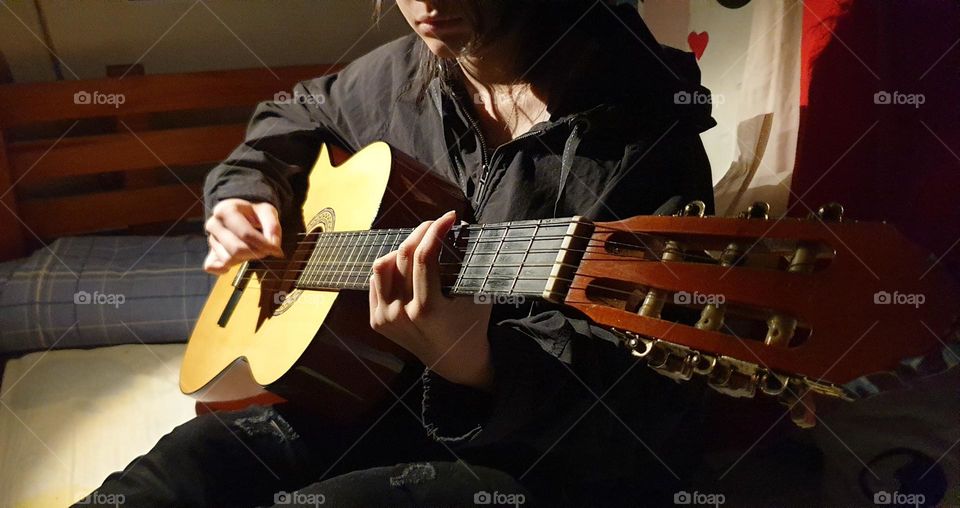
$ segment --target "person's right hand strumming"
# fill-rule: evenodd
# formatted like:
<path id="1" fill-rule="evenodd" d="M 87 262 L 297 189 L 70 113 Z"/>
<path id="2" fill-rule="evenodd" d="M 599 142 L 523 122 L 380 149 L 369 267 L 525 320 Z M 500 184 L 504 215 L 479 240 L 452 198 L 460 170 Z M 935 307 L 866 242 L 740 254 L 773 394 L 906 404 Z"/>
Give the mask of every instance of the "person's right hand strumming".
<path id="1" fill-rule="evenodd" d="M 282 257 L 281 242 L 282 235 L 278 211 L 272 204 L 264 202 L 254 203 L 241 199 L 224 199 L 215 206 L 210 217 L 205 224 L 210 250 L 204 262 L 204 270 L 213 274 L 222 274 L 228 271 L 230 267 L 245 261 L 272 256 Z"/>

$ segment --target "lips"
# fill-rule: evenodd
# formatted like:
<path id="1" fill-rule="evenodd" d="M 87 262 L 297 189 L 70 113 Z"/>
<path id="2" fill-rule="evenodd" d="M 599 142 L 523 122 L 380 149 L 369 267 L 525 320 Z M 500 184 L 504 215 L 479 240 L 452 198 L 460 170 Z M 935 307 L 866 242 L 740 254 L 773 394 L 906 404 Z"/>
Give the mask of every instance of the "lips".
<path id="1" fill-rule="evenodd" d="M 415 20 L 419 26 L 428 33 L 439 34 L 447 32 L 458 31 L 462 24 L 464 18 L 456 17 L 448 17 L 435 16 L 431 17 L 422 17 Z"/>
<path id="2" fill-rule="evenodd" d="M 452 22 L 461 20 L 462 18 L 457 17 L 453 16 L 422 16 L 416 19 L 417 24 L 443 24 L 448 22 Z"/>

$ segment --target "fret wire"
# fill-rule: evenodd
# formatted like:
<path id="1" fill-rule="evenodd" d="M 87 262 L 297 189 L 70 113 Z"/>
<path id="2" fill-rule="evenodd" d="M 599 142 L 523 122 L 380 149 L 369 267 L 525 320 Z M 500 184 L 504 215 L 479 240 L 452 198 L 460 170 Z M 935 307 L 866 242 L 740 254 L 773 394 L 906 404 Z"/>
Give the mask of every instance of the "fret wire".
<path id="1" fill-rule="evenodd" d="M 326 238 L 322 256 L 319 261 L 310 272 L 310 283 L 315 286 L 319 284 L 322 278 L 324 272 L 327 268 L 335 253 L 336 243 L 339 238 L 340 237 L 336 235 L 331 234 Z"/>
<path id="2" fill-rule="evenodd" d="M 503 246 L 504 240 L 509 233 L 510 229 L 508 228 L 502 232 L 499 243 L 491 261 L 490 265 L 487 270 L 485 277 L 480 286 L 480 293 L 482 293 L 486 290 L 486 286 L 488 282 L 489 277 L 491 274 L 494 266 L 496 265 L 497 259 Z"/>
<path id="3" fill-rule="evenodd" d="M 311 283 L 315 285 L 321 280 L 324 270 L 329 266 L 329 262 L 336 251 L 336 242 L 339 237 L 331 234 L 326 241 L 317 264 L 311 272 Z"/>
<path id="4" fill-rule="evenodd" d="M 323 256 L 324 242 L 329 242 L 329 238 L 327 238 L 320 236 L 317 242 L 319 247 L 315 247 L 308 257 L 306 267 L 301 277 L 307 285 L 313 285 L 313 279 L 316 268 L 322 264 Z"/>
<path id="5" fill-rule="evenodd" d="M 370 270 L 373 262 L 377 258 L 371 257 L 375 255 L 373 248 L 379 235 L 368 235 L 367 240 L 364 245 L 363 253 L 358 263 L 362 272 L 367 272 L 364 274 L 362 273 L 357 276 L 357 283 L 369 283 Z"/>
<path id="6" fill-rule="evenodd" d="M 362 238 L 367 236 L 361 233 L 355 233 L 355 237 L 360 239 L 361 241 L 356 243 L 356 244 L 349 252 L 347 258 L 347 264 L 356 264 L 356 259 L 362 246 Z M 344 277 L 343 283 L 349 283 L 351 276 Z"/>
<path id="7" fill-rule="evenodd" d="M 359 268 L 360 264 L 360 257 L 366 254 L 365 251 L 365 242 L 371 236 L 368 234 L 360 234 L 358 245 L 352 257 L 353 259 L 352 264 Z M 356 273 L 351 274 L 346 277 L 345 284 L 354 284 L 360 270 L 358 269 Z"/>
<path id="8" fill-rule="evenodd" d="M 346 239 L 346 235 L 338 235 L 338 238 L 334 241 L 333 260 L 335 263 L 339 263 L 343 252 L 343 247 Z M 330 285 L 330 281 L 329 279 L 331 271 L 327 270 L 321 270 L 318 279 L 319 284 Z"/>
<path id="9" fill-rule="evenodd" d="M 519 266 L 517 276 L 514 280 L 511 286 L 511 293 L 514 293 L 517 283 L 520 279 L 520 275 L 522 274 L 524 265 L 529 254 L 532 249 L 535 240 L 539 231 L 539 221 L 537 227 L 534 231 L 530 238 L 530 242 L 529 243 L 522 259 Z"/>
<path id="10" fill-rule="evenodd" d="M 349 264 L 350 258 L 350 253 L 354 247 L 351 242 L 351 233 L 345 233 L 344 235 L 345 241 L 344 239 L 342 262 L 345 264 Z M 340 275 L 331 275 L 330 283 L 335 287 L 339 287 L 340 279 Z M 344 270 L 341 274 L 346 272 Z"/>
<path id="11" fill-rule="evenodd" d="M 387 239 L 389 235 L 388 233 L 381 236 L 380 240 L 379 245 L 376 252 L 373 257 L 373 261 L 380 258 L 385 254 L 381 254 L 384 248 L 386 248 L 387 243 Z M 371 264 L 371 271 L 372 269 L 372 261 Z"/>
<path id="12" fill-rule="evenodd" d="M 473 249 L 470 248 L 470 236 L 467 237 L 467 244 L 465 248 L 466 254 L 461 271 L 463 274 L 470 266 L 470 264 L 476 252 L 477 246 L 482 238 L 484 229 L 484 225 L 481 223 L 476 240 L 473 245 Z M 461 290 L 462 283 L 462 279 L 459 273 L 454 285 L 453 292 L 457 292 Z"/>

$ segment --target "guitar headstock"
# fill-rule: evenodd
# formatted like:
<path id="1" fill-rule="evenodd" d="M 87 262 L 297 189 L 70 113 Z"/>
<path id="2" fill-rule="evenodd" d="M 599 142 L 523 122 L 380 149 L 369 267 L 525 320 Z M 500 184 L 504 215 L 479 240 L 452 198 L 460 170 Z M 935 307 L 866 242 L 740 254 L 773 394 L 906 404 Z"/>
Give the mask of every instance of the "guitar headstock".
<path id="1" fill-rule="evenodd" d="M 884 373 L 903 373 L 904 366 L 924 357 L 938 359 L 940 351 L 957 339 L 960 293 L 956 283 L 937 261 L 886 224 L 843 220 L 843 208 L 832 203 L 806 219 L 767 219 L 768 205 L 758 202 L 738 218 L 703 217 L 703 203 L 692 203 L 678 216 L 643 216 L 615 222 L 597 223 L 564 301 L 597 323 L 615 330 L 629 349 L 661 374 L 683 381 L 702 374 L 716 391 L 739 397 L 752 397 L 758 392 L 781 397 L 790 405 L 814 393 L 849 399 L 862 395 L 855 386 L 882 378 Z M 800 425 L 812 424 L 812 405 L 803 403 L 793 416 Z"/>

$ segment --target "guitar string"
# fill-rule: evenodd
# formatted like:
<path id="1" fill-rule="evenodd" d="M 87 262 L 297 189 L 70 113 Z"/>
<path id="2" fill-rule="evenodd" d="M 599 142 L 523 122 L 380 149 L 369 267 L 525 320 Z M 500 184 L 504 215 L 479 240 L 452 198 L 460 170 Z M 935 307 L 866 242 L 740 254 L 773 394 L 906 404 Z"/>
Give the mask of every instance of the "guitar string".
<path id="1" fill-rule="evenodd" d="M 604 245 L 622 245 L 629 246 L 633 250 L 643 251 L 654 254 L 651 248 L 644 246 L 606 240 L 599 240 L 591 237 L 568 235 L 553 235 L 555 236 L 524 237 L 509 239 L 494 238 L 490 239 L 478 239 L 473 241 L 467 239 L 464 246 L 465 249 L 486 243 L 521 242 L 538 241 L 560 240 L 568 238 L 585 239 L 589 243 L 598 242 Z M 384 238 L 397 233 L 384 233 L 386 234 L 355 236 L 359 241 L 355 243 L 346 243 L 336 246 L 331 253 L 339 256 L 341 249 L 359 247 L 368 248 L 385 246 L 387 244 L 375 242 L 365 243 L 365 239 L 377 237 Z M 279 266 L 284 267 L 294 263 L 304 263 L 310 260 L 303 260 L 299 261 L 267 258 L 259 261 L 263 263 L 273 263 Z M 708 260 L 716 259 L 708 255 L 689 254 L 699 259 Z M 580 249 L 566 248 L 567 251 L 580 253 L 587 252 L 587 249 Z M 513 254 L 522 254 L 527 250 L 509 250 L 504 253 Z M 315 251 L 321 246 L 319 242 L 303 242 L 313 245 Z M 398 237 L 390 243 L 399 245 L 403 240 Z M 334 240 L 345 237 L 336 237 L 330 236 L 329 238 Z M 486 253 L 478 253 L 478 255 L 489 255 Z M 554 248 L 542 248 L 546 251 Z M 454 242 L 453 246 L 458 245 Z M 393 248 L 390 252 L 397 249 Z"/>
<path id="2" fill-rule="evenodd" d="M 313 259 L 315 252 L 308 258 L 300 261 L 274 260 L 267 259 L 256 261 L 269 270 L 273 268 L 290 275 L 313 273 L 311 264 L 323 266 L 319 271 L 326 274 L 350 277 L 355 277 L 360 273 L 369 273 L 366 265 L 372 265 L 373 261 L 360 258 L 352 259 L 348 256 L 346 261 L 339 261 L 343 248 L 352 248 L 355 253 L 358 247 L 367 248 L 377 247 L 378 253 L 388 246 L 390 252 L 396 250 L 402 240 L 398 237 L 391 242 L 374 242 L 367 244 L 361 242 L 354 244 L 336 246 L 333 260 L 327 259 L 319 261 Z M 474 242 L 467 242 L 465 256 L 466 261 L 458 262 L 441 262 L 438 266 L 462 266 L 468 268 L 509 267 L 530 267 L 553 266 L 554 263 L 539 266 L 527 263 L 516 265 L 497 264 L 496 260 L 503 255 L 522 255 L 530 253 L 558 253 L 562 250 L 579 253 L 591 252 L 596 256 L 602 256 L 597 261 L 614 260 L 620 262 L 643 262 L 662 261 L 662 259 L 648 249 L 643 251 L 654 255 L 650 258 L 625 257 L 617 254 L 603 252 L 595 245 L 588 245 L 593 242 L 606 243 L 601 240 L 590 239 L 585 249 L 557 248 L 526 249 L 478 253 L 476 248 L 479 243 L 502 243 L 500 238 L 485 240 L 481 238 Z M 684 260 L 716 262 L 718 258 L 708 255 L 703 255 L 687 252 L 684 256 Z M 493 260 L 488 264 L 472 265 L 468 259 L 477 256 L 493 256 Z M 338 265 L 357 268 L 345 270 L 332 269 Z M 537 241 L 536 237 L 525 237 L 516 241 Z M 299 264 L 309 265 L 305 269 L 290 268 Z M 382 240 L 395 233 L 381 234 Z M 567 236 L 552 237 L 552 239 L 564 238 Z M 361 256 L 366 257 L 370 251 Z M 287 282 L 293 281 L 287 278 Z"/>
<path id="3" fill-rule="evenodd" d="M 591 288 L 617 294 L 621 294 L 630 297 L 635 295 L 639 289 L 628 290 L 606 285 L 599 284 L 579 286 L 572 284 L 575 279 L 568 279 L 558 277 L 557 280 L 571 283 L 567 290 L 568 294 L 572 290 L 583 291 L 585 292 Z M 354 290 L 365 290 L 369 289 L 369 281 L 365 282 L 345 283 L 338 287 L 325 287 L 321 286 L 311 287 L 300 287 L 295 289 L 314 291 L 336 291 L 341 289 Z M 441 289 L 452 293 L 466 296 L 484 292 L 484 288 L 480 287 L 466 288 L 466 291 L 462 291 L 462 287 L 458 289 L 455 283 L 452 285 L 441 285 Z M 537 297 L 542 295 L 543 291 L 532 290 L 530 291 L 514 291 L 508 292 L 488 291 L 487 294 L 498 294 L 522 296 L 530 296 Z M 262 283 L 250 287 L 254 289 L 261 289 L 264 285 Z M 602 279 L 602 277 L 588 275 L 583 277 L 597 279 Z M 531 279 L 529 280 L 546 281 L 546 278 L 540 279 Z"/>
<path id="4" fill-rule="evenodd" d="M 440 261 L 438 266 L 461 266 L 473 268 L 485 268 L 492 265 L 496 266 L 511 267 L 516 265 L 497 263 L 497 259 L 507 255 L 519 256 L 526 254 L 558 254 L 562 251 L 574 253 L 590 253 L 595 255 L 591 260 L 602 261 L 615 261 L 648 263 L 654 261 L 663 261 L 662 257 L 654 256 L 647 258 L 631 257 L 606 252 L 600 247 L 595 246 L 584 249 L 556 248 L 541 248 L 524 250 L 477 253 L 473 250 L 467 251 L 467 255 L 473 253 L 477 256 L 491 256 L 493 260 L 476 264 L 467 261 L 465 256 L 461 262 Z M 365 259 L 361 257 L 343 261 L 306 259 L 298 261 L 291 261 L 268 259 L 255 260 L 251 261 L 270 269 L 274 269 L 292 273 L 301 273 L 309 271 L 313 267 L 321 266 L 327 272 L 326 267 L 349 266 L 367 264 L 371 264 L 381 256 L 371 259 Z M 684 261 L 694 261 L 714 262 L 718 260 L 712 256 L 689 253 L 684 256 Z M 291 268 L 298 265 L 309 265 L 303 268 Z M 552 266 L 556 263 L 550 263 L 542 266 Z M 392 249 L 387 252 L 392 252 L 397 249 Z"/>
<path id="5" fill-rule="evenodd" d="M 576 253 L 589 253 L 602 257 L 593 259 L 599 261 L 606 261 L 637 262 L 648 263 L 652 261 L 663 261 L 662 257 L 653 254 L 644 258 L 621 255 L 607 252 L 599 246 L 589 246 L 584 249 L 562 248 L 545 248 L 492 252 L 485 253 L 472 250 L 465 253 L 474 253 L 478 256 L 492 256 L 496 258 L 505 255 L 522 255 L 526 253 L 537 254 L 557 254 L 561 251 Z M 302 273 L 310 270 L 311 266 L 320 266 L 324 267 L 342 265 L 346 266 L 374 262 L 359 258 L 345 261 L 304 259 L 299 261 L 295 260 L 271 259 L 251 260 L 269 269 L 295 273 Z M 715 257 L 705 254 L 698 254 L 687 252 L 684 256 L 684 261 L 701 261 L 709 263 L 718 261 Z M 438 266 L 456 266 L 485 267 L 490 266 L 486 263 L 473 265 L 465 261 L 460 262 L 440 262 Z M 298 265 L 309 265 L 304 268 L 290 268 Z M 511 266 L 496 264 L 495 260 L 490 262 L 496 266 Z M 394 252 L 397 248 L 391 248 L 388 252 Z M 368 247 L 377 247 L 377 245 L 371 245 Z"/>
<path id="6" fill-rule="evenodd" d="M 408 237 L 414 230 L 413 228 L 395 228 L 391 229 L 382 229 L 350 231 L 341 231 L 300 233 L 296 236 L 318 235 L 322 237 L 350 236 L 354 235 L 358 238 L 362 236 L 375 236 L 397 234 L 403 234 Z M 646 237 L 661 241 L 670 241 L 666 238 L 653 233 L 641 233 L 601 226 L 596 226 L 595 231 L 618 233 L 624 233 L 637 238 Z M 506 225 L 487 228 L 484 224 L 485 231 L 506 230 L 508 234 L 510 230 L 518 230 L 522 228 L 537 227 L 536 223 L 529 225 Z M 610 244 L 636 248 L 642 247 L 631 243 L 606 240 Z M 593 239 L 593 236 L 559 235 L 552 238 Z M 306 245 L 315 245 L 318 240 L 306 240 L 293 243 L 297 246 Z M 551 224 L 544 227 L 569 227 L 569 223 L 563 224 Z M 530 237 L 520 237 L 512 240 L 525 240 Z M 479 227 L 482 225 L 470 225 L 469 227 Z M 488 241 L 499 241 L 498 237 Z M 459 226 L 455 226 L 454 230 L 459 231 Z"/>
<path id="7" fill-rule="evenodd" d="M 271 266 L 282 269 L 285 275 L 301 275 L 295 279 L 268 278 L 273 283 L 287 282 L 311 284 L 327 283 L 334 287 L 357 284 L 354 279 L 365 279 L 370 275 L 373 262 L 361 258 L 369 255 L 368 248 L 377 247 L 378 255 L 386 247 L 390 248 L 389 252 L 395 250 L 404 239 L 400 235 L 410 235 L 412 228 L 339 232 L 330 232 L 313 241 L 300 243 L 310 243 L 315 247 L 308 259 L 300 261 L 272 260 L 261 260 L 257 262 L 269 270 Z M 460 266 L 464 269 L 457 273 L 459 281 L 470 279 L 484 279 L 481 288 L 490 280 L 503 280 L 516 282 L 520 280 L 549 280 L 545 278 L 521 277 L 524 268 L 552 267 L 556 263 L 540 264 L 522 262 L 518 265 L 497 264 L 496 259 L 504 254 L 527 255 L 531 253 L 559 253 L 561 249 L 573 252 L 591 252 L 597 255 L 603 255 L 589 244 L 593 242 L 624 245 L 653 254 L 651 249 L 632 244 L 599 240 L 592 237 L 569 235 L 539 236 L 535 235 L 516 238 L 508 238 L 509 231 L 523 228 L 560 227 L 568 228 L 570 223 L 554 223 L 544 224 L 542 220 L 528 224 L 507 224 L 494 226 L 474 225 L 465 227 L 479 227 L 477 238 L 472 242 L 468 238 L 465 246 L 467 259 L 479 255 L 492 255 L 494 259 L 490 264 L 472 265 L 468 263 L 440 263 L 440 266 Z M 501 251 L 505 242 L 523 241 L 531 244 L 538 240 L 550 240 L 569 238 L 588 239 L 586 249 L 556 248 L 530 249 Z M 327 259 L 309 266 L 324 239 L 334 242 L 333 261 Z M 501 268 L 518 268 L 517 276 L 490 277 L 494 267 Z M 609 254 L 607 260 L 651 263 L 651 258 L 632 258 Z M 464 270 L 488 268 L 488 273 L 486 277 L 458 276 Z M 498 251 L 489 253 L 476 253 L 480 243 L 499 243 Z M 507 230 L 503 235 L 490 239 L 482 239 L 483 231 Z M 700 259 L 715 262 L 717 258 L 707 255 L 697 255 L 687 252 L 684 259 Z M 631 232 L 600 225 L 597 229 L 627 233 Z M 297 264 L 307 264 L 307 268 L 290 270 L 290 267 Z M 344 249 L 350 249 L 345 261 L 339 261 Z M 397 236 L 390 242 L 377 242 L 393 235 Z M 336 281 L 325 281 L 323 276 L 336 277 Z M 358 251 L 362 253 L 355 261 L 351 256 Z M 651 234 L 639 233 L 641 235 L 664 240 Z M 333 269 L 338 265 L 345 265 L 343 270 Z M 663 261 L 654 254 L 653 259 Z M 358 239 L 354 244 L 349 239 Z"/>
<path id="8" fill-rule="evenodd" d="M 329 287 L 335 290 L 338 286 L 356 284 L 362 281 L 367 281 L 372 273 L 372 263 L 358 263 L 357 269 L 337 271 L 338 279 L 347 279 L 343 282 L 334 282 L 327 280 L 304 280 L 300 278 L 294 279 L 282 279 L 270 277 L 265 277 L 262 281 L 272 283 L 298 283 L 306 287 L 310 286 L 319 287 Z M 518 274 L 514 276 L 491 276 L 486 280 L 509 281 L 539 281 L 546 282 L 551 277 L 535 276 L 523 276 L 522 272 L 523 266 L 532 267 L 531 265 L 514 265 L 518 270 Z M 445 274 L 455 276 L 460 280 L 481 280 L 485 277 L 478 276 L 462 275 L 458 272 Z M 557 281 L 570 282 L 574 280 L 562 277 L 556 277 Z M 582 276 L 596 278 L 605 278 L 600 276 L 578 274 Z M 545 264 L 537 267 L 555 266 L 553 264 Z M 565 264 L 563 266 L 574 267 L 577 265 Z M 355 278 L 358 282 L 351 282 Z M 654 263 L 652 260 L 647 263 Z M 480 266 L 479 269 L 487 266 Z"/>

